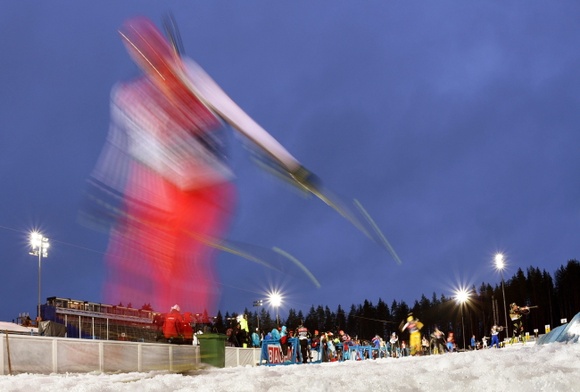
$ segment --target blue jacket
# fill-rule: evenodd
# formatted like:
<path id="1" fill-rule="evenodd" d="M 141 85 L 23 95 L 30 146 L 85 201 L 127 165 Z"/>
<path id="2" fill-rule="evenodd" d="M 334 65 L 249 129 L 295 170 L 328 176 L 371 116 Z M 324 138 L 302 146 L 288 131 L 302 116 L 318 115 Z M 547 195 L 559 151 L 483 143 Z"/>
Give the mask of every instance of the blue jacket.
<path id="1" fill-rule="evenodd" d="M 252 340 L 252 343 L 254 347 L 259 347 L 260 345 L 260 337 L 257 332 L 253 332 L 251 336 Z"/>

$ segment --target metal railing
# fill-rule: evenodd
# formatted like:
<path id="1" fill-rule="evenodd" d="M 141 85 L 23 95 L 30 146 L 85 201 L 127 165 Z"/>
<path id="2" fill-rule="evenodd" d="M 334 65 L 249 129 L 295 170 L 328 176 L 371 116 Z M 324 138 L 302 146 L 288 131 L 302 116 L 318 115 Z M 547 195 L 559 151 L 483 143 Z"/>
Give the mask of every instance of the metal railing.
<path id="1" fill-rule="evenodd" d="M 156 343 L 79 339 L 23 335 L 0 332 L 0 375 L 25 373 L 48 374 L 52 373 L 125 372 L 145 372 L 154 371 L 185 372 L 195 370 L 201 366 L 199 345 L 177 345 Z M 247 348 L 225 347 L 225 367 L 248 366 L 257 366 L 260 361 L 260 348 Z"/>

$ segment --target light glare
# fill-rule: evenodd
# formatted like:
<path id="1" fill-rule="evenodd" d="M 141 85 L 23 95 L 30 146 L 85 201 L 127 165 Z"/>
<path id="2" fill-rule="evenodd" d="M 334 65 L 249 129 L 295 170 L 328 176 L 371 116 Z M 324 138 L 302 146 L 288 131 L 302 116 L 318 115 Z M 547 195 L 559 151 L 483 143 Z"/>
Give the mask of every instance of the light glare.
<path id="1" fill-rule="evenodd" d="M 469 292 L 465 289 L 460 289 L 456 291 L 455 296 L 456 301 L 462 304 L 468 301 L 469 299 Z"/>
<path id="2" fill-rule="evenodd" d="M 502 270 L 504 269 L 505 265 L 504 258 L 503 254 L 499 253 L 495 255 L 495 264 L 497 269 L 501 271 Z"/>
<path id="3" fill-rule="evenodd" d="M 282 297 L 280 293 L 276 292 L 273 292 L 268 295 L 268 299 L 271 305 L 275 307 L 279 307 L 281 305 L 282 301 Z"/>
<path id="4" fill-rule="evenodd" d="M 32 250 L 32 251 L 36 252 L 40 250 L 43 254 L 44 257 L 46 257 L 48 248 L 50 246 L 48 238 L 44 237 L 41 233 L 37 232 L 32 232 L 30 235 L 30 243 Z"/>

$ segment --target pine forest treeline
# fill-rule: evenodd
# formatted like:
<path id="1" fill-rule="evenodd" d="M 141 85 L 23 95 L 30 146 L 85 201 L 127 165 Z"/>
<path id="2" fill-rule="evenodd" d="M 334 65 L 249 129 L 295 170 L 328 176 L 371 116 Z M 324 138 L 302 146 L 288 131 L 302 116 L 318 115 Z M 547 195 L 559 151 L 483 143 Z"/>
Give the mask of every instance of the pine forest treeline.
<path id="1" fill-rule="evenodd" d="M 462 346 L 464 328 L 467 342 L 474 333 L 478 340 L 489 335 L 492 324 L 506 325 L 501 282 L 496 287 L 483 282 L 479 287 L 470 287 L 469 292 L 469 301 L 462 306 L 451 296 L 432 294 L 430 298 L 423 295 L 410 306 L 403 301 L 392 300 L 390 304 L 379 298 L 375 304 L 366 299 L 363 304 L 352 305 L 347 310 L 340 306 L 334 311 L 325 305 L 312 306 L 306 314 L 289 308 L 287 319 L 279 321 L 280 325 L 285 325 L 290 329 L 294 329 L 302 322 L 311 331 L 337 331 L 342 330 L 362 340 L 370 340 L 377 334 L 385 339 L 392 332 L 397 332 L 403 339 L 407 337 L 398 330 L 401 321 L 405 320 L 409 312 L 424 323 L 423 334 L 430 334 L 436 327 L 445 332 L 454 331 L 458 345 Z M 533 335 L 536 328 L 541 335 L 545 332 L 545 326 L 549 325 L 552 329 L 561 324 L 562 319 L 571 320 L 574 315 L 580 311 L 580 262 L 571 259 L 567 264 L 557 269 L 553 277 L 547 272 L 531 266 L 524 272 L 520 267 L 512 278 L 504 280 L 505 299 L 508 310 L 511 303 L 515 303 L 521 306 L 536 306 L 523 319 L 525 331 Z M 266 308 L 262 307 L 255 311 L 245 310 L 251 331 L 258 327 L 262 331 L 268 331 L 277 326 L 276 316 L 272 317 Z M 219 311 L 214 323 L 214 330 L 224 333 L 238 314 L 226 313 L 224 317 Z M 511 327 L 508 313 L 508 323 Z"/>

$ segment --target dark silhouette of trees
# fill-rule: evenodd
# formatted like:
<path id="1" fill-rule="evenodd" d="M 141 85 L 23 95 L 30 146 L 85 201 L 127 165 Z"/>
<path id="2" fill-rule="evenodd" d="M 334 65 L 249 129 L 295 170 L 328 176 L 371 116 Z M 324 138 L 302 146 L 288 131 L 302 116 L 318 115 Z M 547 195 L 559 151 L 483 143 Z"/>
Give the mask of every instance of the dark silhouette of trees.
<path id="1" fill-rule="evenodd" d="M 501 282 L 494 286 L 488 283 L 482 283 L 477 290 L 475 286 L 469 289 L 469 300 L 463 307 L 453 298 L 433 293 L 430 299 L 423 295 L 411 307 L 403 301 L 393 300 L 390 307 L 380 297 L 375 306 L 369 299 L 358 305 L 352 304 L 347 314 L 340 305 L 334 313 L 328 306 L 312 305 L 305 317 L 300 310 L 289 309 L 287 319 L 280 321 L 290 329 L 296 329 L 301 321 L 310 330 L 337 332 L 343 330 L 353 337 L 357 337 L 362 340 L 370 340 L 377 334 L 387 339 L 391 332 L 397 332 L 402 340 L 408 339 L 408 334 L 399 330 L 400 323 L 405 320 L 410 312 L 424 324 L 422 334 L 430 334 L 437 328 L 444 332 L 454 332 L 459 346 L 463 344 L 462 316 L 465 329 L 465 338 L 467 345 L 473 333 L 479 341 L 484 336 L 489 336 L 492 324 L 506 325 Z M 570 259 L 566 264 L 555 270 L 554 278 L 546 271 L 531 266 L 524 272 L 520 267 L 511 278 L 504 280 L 506 303 L 509 319 L 509 304 L 515 303 L 521 306 L 538 306 L 523 317 L 525 331 L 533 334 L 536 329 L 540 335 L 544 332 L 547 325 L 553 328 L 559 325 L 561 319 L 571 320 L 574 315 L 580 311 L 580 262 Z M 259 317 L 261 330 L 266 332 L 275 327 L 276 323 L 265 308 L 261 308 L 260 313 L 245 311 L 250 325 L 255 328 Z M 216 319 L 218 330 L 227 326 L 234 315 L 225 314 L 225 320 L 221 319 L 221 312 Z M 507 322 L 511 331 L 511 322 L 508 318 Z"/>
<path id="2" fill-rule="evenodd" d="M 213 324 L 213 328 L 215 332 L 224 333 L 227 329 L 225 324 L 224 321 L 221 311 L 218 311 L 217 315 L 214 320 Z"/>
<path id="3" fill-rule="evenodd" d="M 558 269 L 555 274 L 555 292 L 558 314 L 559 318 L 566 318 L 570 320 L 578 310 L 580 303 L 580 291 L 578 288 L 580 280 L 580 263 L 576 260 L 570 260 L 565 267 L 563 266 Z"/>

